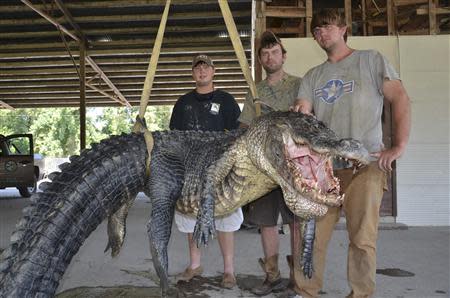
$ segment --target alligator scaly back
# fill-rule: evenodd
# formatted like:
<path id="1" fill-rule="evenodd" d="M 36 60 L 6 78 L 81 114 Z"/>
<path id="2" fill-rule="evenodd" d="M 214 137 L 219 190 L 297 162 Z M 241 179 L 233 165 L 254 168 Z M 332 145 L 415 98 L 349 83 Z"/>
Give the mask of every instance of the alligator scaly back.
<path id="1" fill-rule="evenodd" d="M 146 149 L 142 135 L 137 134 L 116 136 L 93 145 L 92 149 L 83 151 L 80 156 L 70 157 L 71 162 L 61 165 L 62 172 L 53 174 L 51 183 L 41 184 L 42 193 L 34 194 L 31 205 L 24 209 L 24 217 L 19 223 L 16 232 L 11 236 L 12 244 L 4 252 L 0 270 L 0 297 L 53 297 L 60 280 L 72 258 L 89 235 L 105 218 L 118 210 L 129 197 L 135 197 L 137 193 L 143 189 L 145 182 L 145 165 Z"/>

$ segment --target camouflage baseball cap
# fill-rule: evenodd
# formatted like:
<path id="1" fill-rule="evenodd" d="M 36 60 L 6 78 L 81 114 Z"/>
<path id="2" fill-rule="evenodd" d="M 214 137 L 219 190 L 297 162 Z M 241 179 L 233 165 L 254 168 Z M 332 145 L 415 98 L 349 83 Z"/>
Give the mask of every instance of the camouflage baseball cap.
<path id="1" fill-rule="evenodd" d="M 192 68 L 194 68 L 198 63 L 202 62 L 210 66 L 214 66 L 214 65 L 212 61 L 207 55 L 203 54 L 198 54 L 200 55 L 195 56 L 192 62 Z"/>

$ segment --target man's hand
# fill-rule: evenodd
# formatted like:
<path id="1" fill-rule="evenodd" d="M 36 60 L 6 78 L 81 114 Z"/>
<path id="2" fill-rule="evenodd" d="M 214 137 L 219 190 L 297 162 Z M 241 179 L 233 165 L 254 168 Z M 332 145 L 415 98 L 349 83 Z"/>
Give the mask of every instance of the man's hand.
<path id="1" fill-rule="evenodd" d="M 371 153 L 371 156 L 378 158 L 377 162 L 379 167 L 382 171 L 387 172 L 392 171 L 392 162 L 399 158 L 402 154 L 405 151 L 399 147 L 392 147 L 392 148 L 378 152 Z"/>
<path id="2" fill-rule="evenodd" d="M 312 113 L 312 106 L 311 102 L 305 99 L 299 98 L 297 98 L 292 106 L 290 106 L 289 110 L 295 112 L 300 112 L 302 113 L 311 115 Z"/>

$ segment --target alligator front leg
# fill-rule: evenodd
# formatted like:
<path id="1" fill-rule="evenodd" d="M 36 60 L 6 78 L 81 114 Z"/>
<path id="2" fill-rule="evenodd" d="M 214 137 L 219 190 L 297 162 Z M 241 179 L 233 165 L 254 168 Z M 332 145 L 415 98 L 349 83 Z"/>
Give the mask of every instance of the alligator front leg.
<path id="1" fill-rule="evenodd" d="M 203 195 L 200 203 L 198 212 L 197 217 L 197 221 L 194 230 L 193 236 L 197 244 L 197 247 L 200 247 L 202 245 L 207 246 L 210 236 L 214 237 L 216 231 L 215 230 L 214 214 L 215 202 L 214 196 L 209 192 Z"/>
<path id="2" fill-rule="evenodd" d="M 302 247 L 302 251 L 300 263 L 304 276 L 310 279 L 312 277 L 314 269 L 313 268 L 313 251 L 315 235 L 315 219 L 314 218 L 302 221 L 301 226 L 301 235 L 303 235 Z"/>

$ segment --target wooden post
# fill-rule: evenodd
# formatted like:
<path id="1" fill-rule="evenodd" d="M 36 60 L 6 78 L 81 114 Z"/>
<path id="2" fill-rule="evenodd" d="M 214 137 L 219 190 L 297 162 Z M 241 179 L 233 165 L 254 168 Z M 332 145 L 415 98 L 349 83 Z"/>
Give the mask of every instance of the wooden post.
<path id="1" fill-rule="evenodd" d="M 313 13 L 313 11 L 312 0 L 306 0 L 306 36 L 308 37 L 312 37 L 311 30 L 311 24 Z"/>
<path id="2" fill-rule="evenodd" d="M 266 19 L 265 12 L 266 6 L 265 1 L 261 0 L 257 0 L 256 3 L 255 12 L 256 16 L 255 25 L 255 83 L 261 82 L 262 78 L 262 67 L 260 63 L 259 62 L 258 52 L 257 51 L 259 47 L 261 35 L 266 29 Z"/>
<path id="3" fill-rule="evenodd" d="M 80 50 L 79 62 L 80 64 L 80 107 L 79 111 L 80 115 L 80 151 L 86 148 L 86 83 L 85 85 L 86 73 L 85 65 L 86 51 L 85 44 L 82 40 L 79 44 Z"/>
<path id="4" fill-rule="evenodd" d="M 352 9 L 351 4 L 351 0 L 345 0 L 345 19 L 347 26 L 347 32 L 348 36 L 352 36 L 352 16 L 351 11 Z"/>
<path id="5" fill-rule="evenodd" d="M 437 21 L 436 16 L 436 9 L 437 5 L 436 0 L 428 0 L 428 4 L 429 22 L 429 33 L 430 35 L 434 35 L 438 33 Z"/>
<path id="6" fill-rule="evenodd" d="M 367 25 L 366 8 L 366 2 L 365 0 L 361 0 L 362 18 L 362 24 L 363 32 L 363 36 L 367 36 Z"/>
<path id="7" fill-rule="evenodd" d="M 394 18 L 393 5 L 393 0 L 387 0 L 386 5 L 387 17 L 388 31 L 388 35 L 394 35 L 396 34 Z"/>

